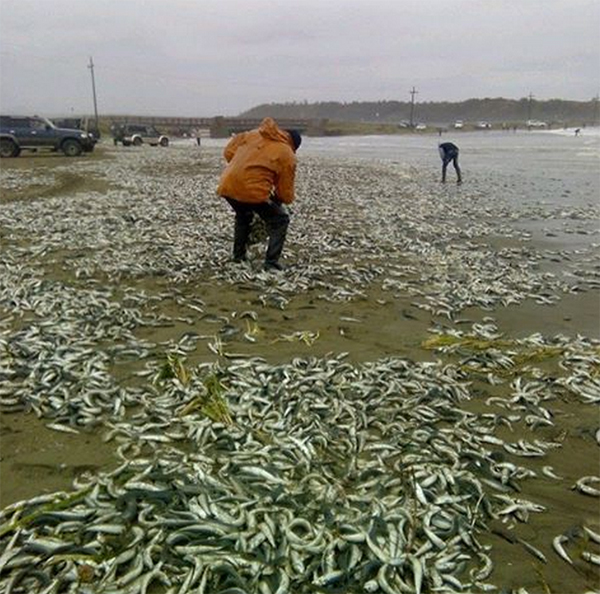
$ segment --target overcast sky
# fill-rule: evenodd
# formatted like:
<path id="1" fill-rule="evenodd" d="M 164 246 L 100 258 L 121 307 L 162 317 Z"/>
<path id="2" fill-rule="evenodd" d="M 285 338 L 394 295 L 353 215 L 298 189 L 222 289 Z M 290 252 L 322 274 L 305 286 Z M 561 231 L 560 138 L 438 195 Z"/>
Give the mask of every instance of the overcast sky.
<path id="1" fill-rule="evenodd" d="M 100 114 L 123 114 L 201 116 L 234 115 L 261 103 L 284 102 L 409 100 L 412 86 L 418 90 L 417 101 L 458 101 L 474 97 L 522 98 L 532 93 L 536 99 L 589 100 L 600 92 L 600 0 L 0 0 L 0 109 L 5 113 L 60 115 L 94 113 L 89 58 L 93 57 L 98 109 Z"/>

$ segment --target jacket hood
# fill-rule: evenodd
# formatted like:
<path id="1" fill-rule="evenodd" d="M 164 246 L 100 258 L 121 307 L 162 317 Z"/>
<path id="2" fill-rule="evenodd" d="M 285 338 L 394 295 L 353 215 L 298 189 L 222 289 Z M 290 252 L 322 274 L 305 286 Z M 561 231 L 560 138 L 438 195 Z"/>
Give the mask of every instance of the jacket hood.
<path id="1" fill-rule="evenodd" d="M 289 134 L 280 128 L 278 126 L 274 119 L 270 117 L 265 117 L 258 128 L 260 134 L 264 137 L 270 140 L 286 143 L 293 148 L 293 143 Z"/>

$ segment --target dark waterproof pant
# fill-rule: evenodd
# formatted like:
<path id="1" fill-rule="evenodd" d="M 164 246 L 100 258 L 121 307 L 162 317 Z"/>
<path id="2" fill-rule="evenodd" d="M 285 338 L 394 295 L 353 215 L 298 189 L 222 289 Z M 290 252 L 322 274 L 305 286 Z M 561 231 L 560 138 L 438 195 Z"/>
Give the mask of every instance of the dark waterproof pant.
<path id="1" fill-rule="evenodd" d="M 254 204 L 245 203 L 226 197 L 227 201 L 235 212 L 235 224 L 233 254 L 234 260 L 241 260 L 245 259 L 252 221 L 255 214 L 261 217 L 266 224 L 269 236 L 269 241 L 265 258 L 265 265 L 277 264 L 283 250 L 290 218 L 288 212 L 281 204 L 271 201 Z"/>
<path id="2" fill-rule="evenodd" d="M 442 182 L 446 182 L 446 175 L 447 167 L 451 161 L 457 174 L 457 180 L 460 184 L 461 180 L 461 171 L 458 164 L 458 151 L 450 150 L 445 152 L 442 158 L 443 165 L 442 166 Z"/>

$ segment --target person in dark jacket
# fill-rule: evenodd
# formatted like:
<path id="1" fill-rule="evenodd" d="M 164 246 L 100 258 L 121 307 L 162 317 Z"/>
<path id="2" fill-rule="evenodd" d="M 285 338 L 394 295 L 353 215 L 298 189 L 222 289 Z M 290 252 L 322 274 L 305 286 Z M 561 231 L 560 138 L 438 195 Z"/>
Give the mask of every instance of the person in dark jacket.
<path id="1" fill-rule="evenodd" d="M 459 148 L 454 144 L 450 142 L 447 142 L 439 144 L 439 151 L 442 161 L 442 183 L 446 183 L 446 171 L 449 163 L 452 162 L 457 175 L 457 183 L 461 185 L 462 181 L 461 171 L 458 164 Z"/>
<path id="2" fill-rule="evenodd" d="M 289 215 L 284 205 L 293 203 L 295 196 L 294 189 L 295 181 L 296 159 L 295 154 L 302 141 L 300 134 L 295 130 L 282 130 L 272 118 L 265 118 L 257 129 L 238 134 L 231 139 L 225 148 L 224 155 L 227 165 L 222 174 L 217 191 L 218 196 L 224 197 L 235 212 L 235 223 L 233 253 L 233 259 L 237 262 L 245 261 L 254 216 L 258 215 L 265 223 L 268 231 L 269 239 L 264 265 L 266 270 L 282 270 L 283 267 L 279 261 L 283 248 L 289 223 Z"/>

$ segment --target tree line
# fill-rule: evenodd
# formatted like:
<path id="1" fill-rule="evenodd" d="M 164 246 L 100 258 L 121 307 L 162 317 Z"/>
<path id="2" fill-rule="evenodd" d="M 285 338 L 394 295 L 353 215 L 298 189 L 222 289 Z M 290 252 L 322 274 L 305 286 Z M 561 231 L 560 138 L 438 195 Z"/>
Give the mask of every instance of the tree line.
<path id="1" fill-rule="evenodd" d="M 599 119 L 597 97 L 587 101 L 575 101 L 559 99 L 537 100 L 526 97 L 519 99 L 493 98 L 471 99 L 460 102 L 416 102 L 413 107 L 413 123 L 421 122 L 445 124 L 459 120 L 474 122 L 484 120 L 490 122 L 523 122 L 532 119 L 553 123 L 597 124 Z M 260 118 L 270 116 L 275 118 L 324 119 L 343 122 L 395 123 L 410 122 L 411 102 L 394 101 L 352 102 L 331 102 L 303 102 L 275 103 L 258 105 L 240 114 L 240 117 Z"/>

